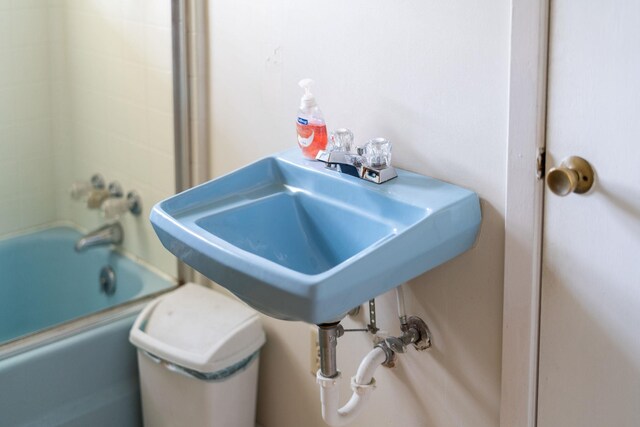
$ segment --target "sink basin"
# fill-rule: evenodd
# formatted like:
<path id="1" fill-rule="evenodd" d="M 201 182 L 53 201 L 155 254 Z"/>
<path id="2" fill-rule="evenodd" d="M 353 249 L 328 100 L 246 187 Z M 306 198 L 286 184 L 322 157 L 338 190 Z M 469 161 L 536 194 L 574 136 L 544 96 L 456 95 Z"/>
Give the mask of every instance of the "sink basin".
<path id="1" fill-rule="evenodd" d="M 479 200 L 474 192 L 431 178 L 398 169 L 398 177 L 386 183 L 379 185 L 326 169 L 323 163 L 304 159 L 296 148 L 261 160 L 160 202 L 152 210 L 150 220 L 163 245 L 177 257 L 263 313 L 280 319 L 299 320 L 317 324 L 338 320 L 351 309 L 423 273 L 469 249 L 474 243 L 481 220 Z"/>

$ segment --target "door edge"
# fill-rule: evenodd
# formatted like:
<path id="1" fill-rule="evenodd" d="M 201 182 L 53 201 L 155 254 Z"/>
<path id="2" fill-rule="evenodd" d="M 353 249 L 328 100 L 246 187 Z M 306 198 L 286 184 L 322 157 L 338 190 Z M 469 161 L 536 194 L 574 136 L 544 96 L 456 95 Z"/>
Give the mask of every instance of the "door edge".
<path id="1" fill-rule="evenodd" d="M 511 25 L 507 176 L 505 208 L 505 252 L 503 316 L 501 398 L 500 413 L 500 427 L 524 426 L 536 427 L 541 260 L 541 252 L 544 181 L 537 176 L 537 158 L 539 150 L 545 146 L 549 0 L 512 0 Z"/>

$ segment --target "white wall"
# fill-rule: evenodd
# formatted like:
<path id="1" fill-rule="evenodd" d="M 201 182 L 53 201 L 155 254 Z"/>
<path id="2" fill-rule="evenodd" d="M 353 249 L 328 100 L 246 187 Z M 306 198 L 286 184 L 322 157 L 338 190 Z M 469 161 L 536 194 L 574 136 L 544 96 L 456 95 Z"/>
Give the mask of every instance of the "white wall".
<path id="1" fill-rule="evenodd" d="M 482 199 L 483 227 L 475 249 L 408 283 L 408 311 L 426 319 L 434 335 L 434 347 L 429 353 L 402 356 L 398 368 L 381 370 L 377 377 L 378 385 L 367 410 L 353 425 L 459 426 L 494 427 L 499 423 L 503 247 L 510 2 L 506 0 L 402 1 L 366 0 L 313 2 L 306 0 L 275 0 L 267 3 L 250 0 L 211 0 L 208 4 L 209 97 L 212 176 L 218 176 L 265 155 L 296 145 L 294 122 L 300 92 L 296 82 L 305 76 L 317 80 L 316 95 L 330 128 L 350 127 L 360 143 L 373 136 L 385 136 L 393 140 L 395 165 L 477 190 Z M 261 362 L 258 422 L 266 427 L 322 426 L 317 386 L 309 371 L 309 325 L 264 318 L 269 338 Z M 338 360 L 345 377 L 343 392 L 348 393 L 348 379 L 372 344 L 364 334 L 349 334 L 339 340 Z M 397 331 L 392 294 L 378 298 L 379 320 L 384 328 Z M 345 320 L 345 327 L 364 323 L 363 315 L 357 321 Z"/>
<path id="2" fill-rule="evenodd" d="M 171 0 L 136 0 L 116 1 L 50 0 L 53 111 L 54 117 L 52 136 L 55 154 L 56 187 L 55 194 L 57 218 L 71 220 L 86 229 L 93 229 L 105 221 L 99 211 L 89 211 L 82 203 L 69 201 L 68 189 L 73 181 L 86 180 L 98 171 L 107 181 L 118 180 L 125 191 L 136 190 L 143 200 L 143 213 L 137 217 L 127 214 L 121 218 L 125 233 L 124 249 L 172 275 L 176 273 L 176 259 L 161 246 L 147 218 L 152 205 L 175 192 L 173 154 L 172 72 L 171 41 Z"/>
<path id="3" fill-rule="evenodd" d="M 55 220 L 55 205 L 51 187 L 54 174 L 52 163 L 53 153 L 49 138 L 52 116 L 50 97 L 49 64 L 50 60 L 49 47 L 47 41 L 48 25 L 47 0 L 25 1 L 0 1 L 0 235 Z"/>

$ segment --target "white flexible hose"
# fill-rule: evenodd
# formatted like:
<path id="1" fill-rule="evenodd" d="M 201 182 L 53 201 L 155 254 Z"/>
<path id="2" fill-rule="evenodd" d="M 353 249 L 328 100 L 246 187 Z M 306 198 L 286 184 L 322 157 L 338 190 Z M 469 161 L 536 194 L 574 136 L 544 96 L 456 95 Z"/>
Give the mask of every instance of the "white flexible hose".
<path id="1" fill-rule="evenodd" d="M 359 365 L 355 378 L 355 384 L 362 385 L 369 385 L 373 379 L 373 376 L 378 366 L 385 362 L 386 358 L 385 352 L 380 348 L 376 347 L 368 353 Z"/>
<path id="2" fill-rule="evenodd" d="M 376 347 L 367 354 L 360 364 L 355 377 L 352 378 L 351 386 L 354 391 L 349 401 L 341 408 L 339 408 L 339 388 L 335 387 L 340 384 L 340 374 L 333 378 L 322 377 L 320 370 L 317 374 L 317 380 L 320 385 L 322 412 L 323 418 L 328 425 L 335 427 L 343 426 L 351 422 L 361 411 L 371 392 L 375 386 L 374 373 L 378 366 L 385 362 L 386 358 L 385 352 L 380 348 Z"/>

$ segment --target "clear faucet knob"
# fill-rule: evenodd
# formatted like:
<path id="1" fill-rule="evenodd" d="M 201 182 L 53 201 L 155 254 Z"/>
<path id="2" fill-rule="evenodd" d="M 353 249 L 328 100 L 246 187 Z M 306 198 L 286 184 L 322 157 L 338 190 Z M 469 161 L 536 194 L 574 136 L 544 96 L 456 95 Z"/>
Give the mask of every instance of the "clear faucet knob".
<path id="1" fill-rule="evenodd" d="M 140 196 L 134 191 L 130 191 L 125 198 L 121 197 L 112 197 L 106 200 L 101 206 L 104 217 L 109 220 L 117 219 L 123 215 L 128 211 L 135 215 L 140 215 L 142 211 L 141 207 L 142 205 Z"/>
<path id="2" fill-rule="evenodd" d="M 108 220 L 118 219 L 127 212 L 129 211 L 129 204 L 127 200 L 123 198 L 111 198 L 103 202 L 101 207 L 104 217 Z"/>
<path id="3" fill-rule="evenodd" d="M 383 168 L 391 166 L 391 161 L 392 143 L 388 139 L 379 137 L 380 138 L 373 138 L 366 143 L 364 149 L 364 157 L 368 166 L 376 168 Z"/>
<path id="4" fill-rule="evenodd" d="M 351 152 L 351 150 L 354 138 L 353 132 L 345 128 L 341 128 L 334 131 L 330 133 L 330 144 L 329 151 Z"/>
<path id="5" fill-rule="evenodd" d="M 77 181 L 73 182 L 69 190 L 70 195 L 73 200 L 85 200 L 89 197 L 92 190 L 100 190 L 105 188 L 104 178 L 99 174 L 94 174 L 89 181 Z"/>
<path id="6" fill-rule="evenodd" d="M 70 195 L 73 200 L 83 200 L 87 198 L 90 192 L 93 188 L 90 182 L 78 181 L 73 182 L 69 190 Z"/>

